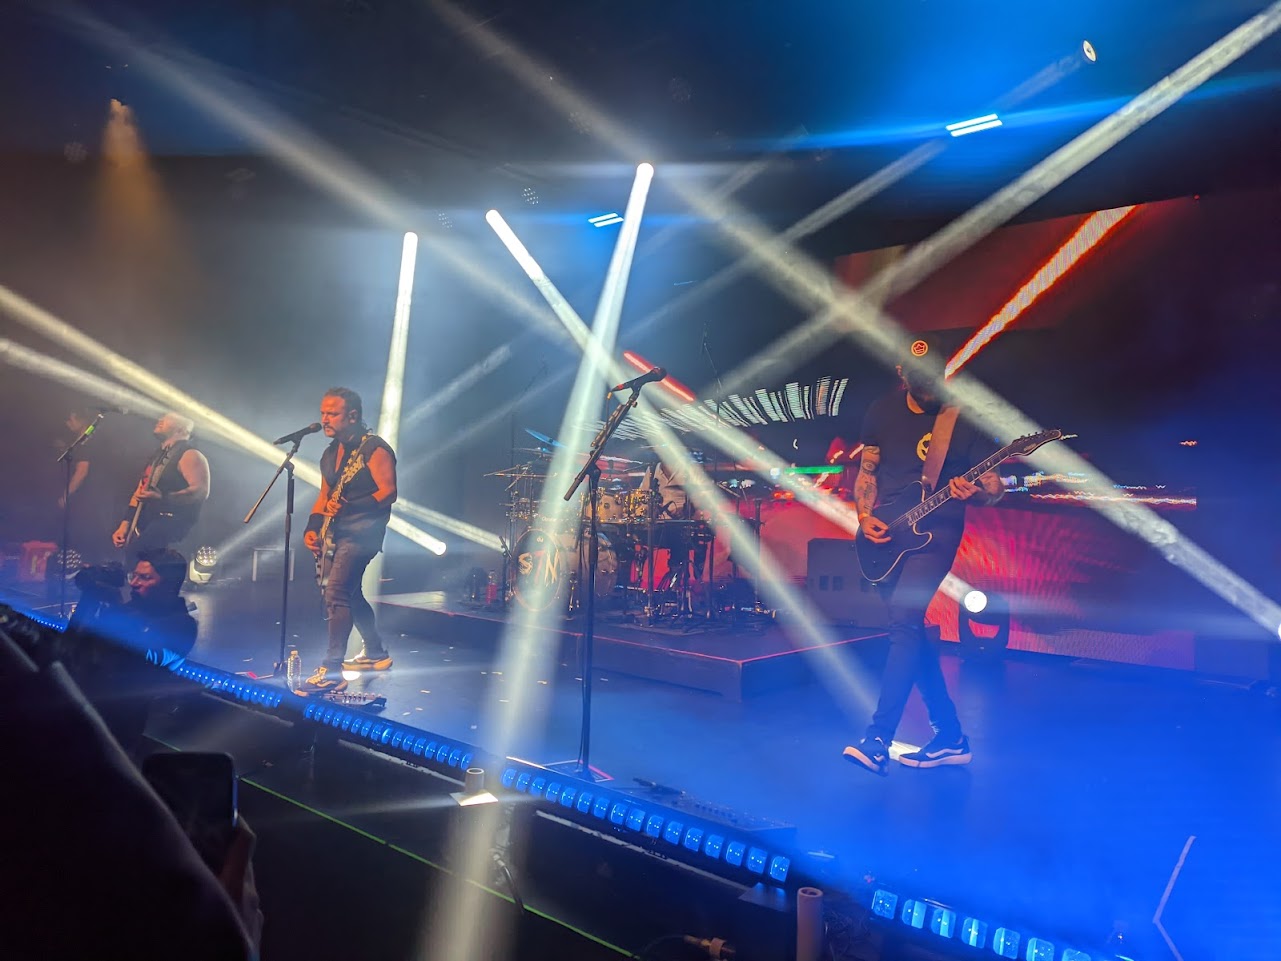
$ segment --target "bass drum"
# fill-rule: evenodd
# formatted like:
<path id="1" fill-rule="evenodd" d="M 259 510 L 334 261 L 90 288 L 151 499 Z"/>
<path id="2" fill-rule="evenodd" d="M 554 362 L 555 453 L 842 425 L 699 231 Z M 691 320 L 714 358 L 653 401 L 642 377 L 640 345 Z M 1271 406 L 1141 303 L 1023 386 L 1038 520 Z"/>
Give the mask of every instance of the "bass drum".
<path id="1" fill-rule="evenodd" d="M 539 528 L 529 528 L 518 539 L 513 550 L 511 570 L 511 593 L 522 606 L 529 610 L 539 612 L 559 606 L 568 611 L 571 600 L 571 588 L 581 573 L 587 570 L 588 546 L 585 538 L 579 552 L 575 551 L 575 537 L 571 534 L 554 534 Z M 606 598 L 612 594 L 617 583 L 618 557 L 608 537 L 598 533 L 598 556 L 595 589 L 597 598 Z"/>
<path id="2" fill-rule="evenodd" d="M 610 597 L 614 592 L 618 577 L 619 561 L 617 553 L 609 537 L 602 533 L 598 533 L 598 552 L 595 583 L 595 596 L 602 600 Z M 585 536 L 581 548 L 580 570 L 585 573 L 589 568 L 589 541 Z"/>

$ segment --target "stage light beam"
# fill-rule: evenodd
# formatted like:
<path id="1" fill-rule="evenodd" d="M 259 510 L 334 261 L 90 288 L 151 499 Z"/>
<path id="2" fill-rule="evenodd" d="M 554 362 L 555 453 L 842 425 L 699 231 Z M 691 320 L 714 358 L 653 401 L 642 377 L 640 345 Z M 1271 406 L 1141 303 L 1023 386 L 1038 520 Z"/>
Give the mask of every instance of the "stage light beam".
<path id="1" fill-rule="evenodd" d="M 377 431 L 393 448 L 397 448 L 403 401 L 404 382 L 418 242 L 417 234 L 406 231 L 403 240 L 399 279 L 382 401 Z"/>

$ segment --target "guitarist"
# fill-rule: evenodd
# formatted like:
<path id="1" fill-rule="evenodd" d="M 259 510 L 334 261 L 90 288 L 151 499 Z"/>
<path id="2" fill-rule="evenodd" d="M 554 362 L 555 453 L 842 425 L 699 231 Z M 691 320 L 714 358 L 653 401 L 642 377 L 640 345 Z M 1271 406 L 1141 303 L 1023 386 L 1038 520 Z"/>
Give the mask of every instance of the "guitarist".
<path id="1" fill-rule="evenodd" d="M 362 579 L 367 566 L 382 549 L 385 532 L 397 494 L 396 456 L 387 442 L 370 431 L 362 420 L 362 401 L 357 391 L 337 386 L 324 393 L 320 408 L 322 430 L 332 441 L 321 457 L 322 485 L 306 528 L 304 543 L 324 566 L 328 576 L 322 587 L 328 623 L 328 645 L 324 661 L 303 685 L 302 691 L 335 693 L 345 689 L 342 670 L 387 670 L 393 662 L 379 634 L 373 608 L 363 594 Z M 344 660 L 353 623 L 363 640 L 363 649 L 355 658 Z M 328 544 L 321 537 L 322 527 L 326 529 Z"/>
<path id="2" fill-rule="evenodd" d="M 170 547 L 185 538 L 195 524 L 210 490 L 210 474 L 208 460 L 190 441 L 194 425 L 191 420 L 175 412 L 167 412 L 160 417 L 152 431 L 161 444 L 144 469 L 121 520 L 112 537 L 114 546 L 139 551 Z"/>
<path id="3" fill-rule="evenodd" d="M 855 485 L 855 500 L 861 536 L 876 545 L 891 541 L 888 525 L 895 517 L 878 517 L 875 511 L 933 468 L 936 477 L 947 478 L 951 497 L 958 502 L 995 503 L 1004 493 L 998 475 L 992 470 L 971 483 L 960 476 L 990 453 L 988 440 L 966 421 L 947 411 L 938 395 L 944 359 L 934 336 L 916 337 L 899 372 L 906 390 L 896 390 L 874 403 L 866 416 L 862 436 L 865 444 Z M 890 646 L 877 708 L 863 740 L 843 750 L 846 758 L 879 775 L 888 774 L 889 749 L 914 684 L 919 689 L 928 711 L 935 737 L 921 749 L 897 758 L 906 767 L 927 767 L 969 763 L 972 754 L 944 680 L 937 648 L 927 635 L 925 621 L 926 608 L 952 566 L 964 526 L 964 505 L 947 503 L 921 524 L 933 532 L 933 539 L 924 549 L 908 554 L 877 588 L 884 605 Z M 946 449 L 930 451 L 936 433 Z"/>

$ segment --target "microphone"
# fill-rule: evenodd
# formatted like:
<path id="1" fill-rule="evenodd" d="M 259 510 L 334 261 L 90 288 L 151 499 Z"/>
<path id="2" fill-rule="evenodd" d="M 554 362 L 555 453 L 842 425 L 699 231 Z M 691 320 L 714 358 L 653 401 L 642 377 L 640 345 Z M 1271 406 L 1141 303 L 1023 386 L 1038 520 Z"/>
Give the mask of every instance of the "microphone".
<path id="1" fill-rule="evenodd" d="M 611 389 L 609 393 L 613 393 L 627 389 L 638 389 L 646 384 L 663 380 L 667 375 L 666 369 L 659 367 L 654 367 L 649 371 L 631 380 L 618 385 Z"/>
<path id="2" fill-rule="evenodd" d="M 297 443 L 304 437 L 320 431 L 323 428 L 319 422 L 313 422 L 312 424 L 278 438 L 273 442 L 274 444 L 293 443 Z"/>

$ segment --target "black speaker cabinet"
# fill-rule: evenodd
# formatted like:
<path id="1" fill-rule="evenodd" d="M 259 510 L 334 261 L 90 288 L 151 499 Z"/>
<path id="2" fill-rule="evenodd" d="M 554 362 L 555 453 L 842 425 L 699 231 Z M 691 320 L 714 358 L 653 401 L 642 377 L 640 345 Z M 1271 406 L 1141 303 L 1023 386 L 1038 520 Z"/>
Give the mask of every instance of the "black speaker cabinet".
<path id="1" fill-rule="evenodd" d="M 874 587 L 861 576 L 854 552 L 854 542 L 850 539 L 813 539 L 808 543 L 807 564 L 807 595 L 816 608 L 829 622 L 871 628 L 884 628 L 884 612 Z"/>

